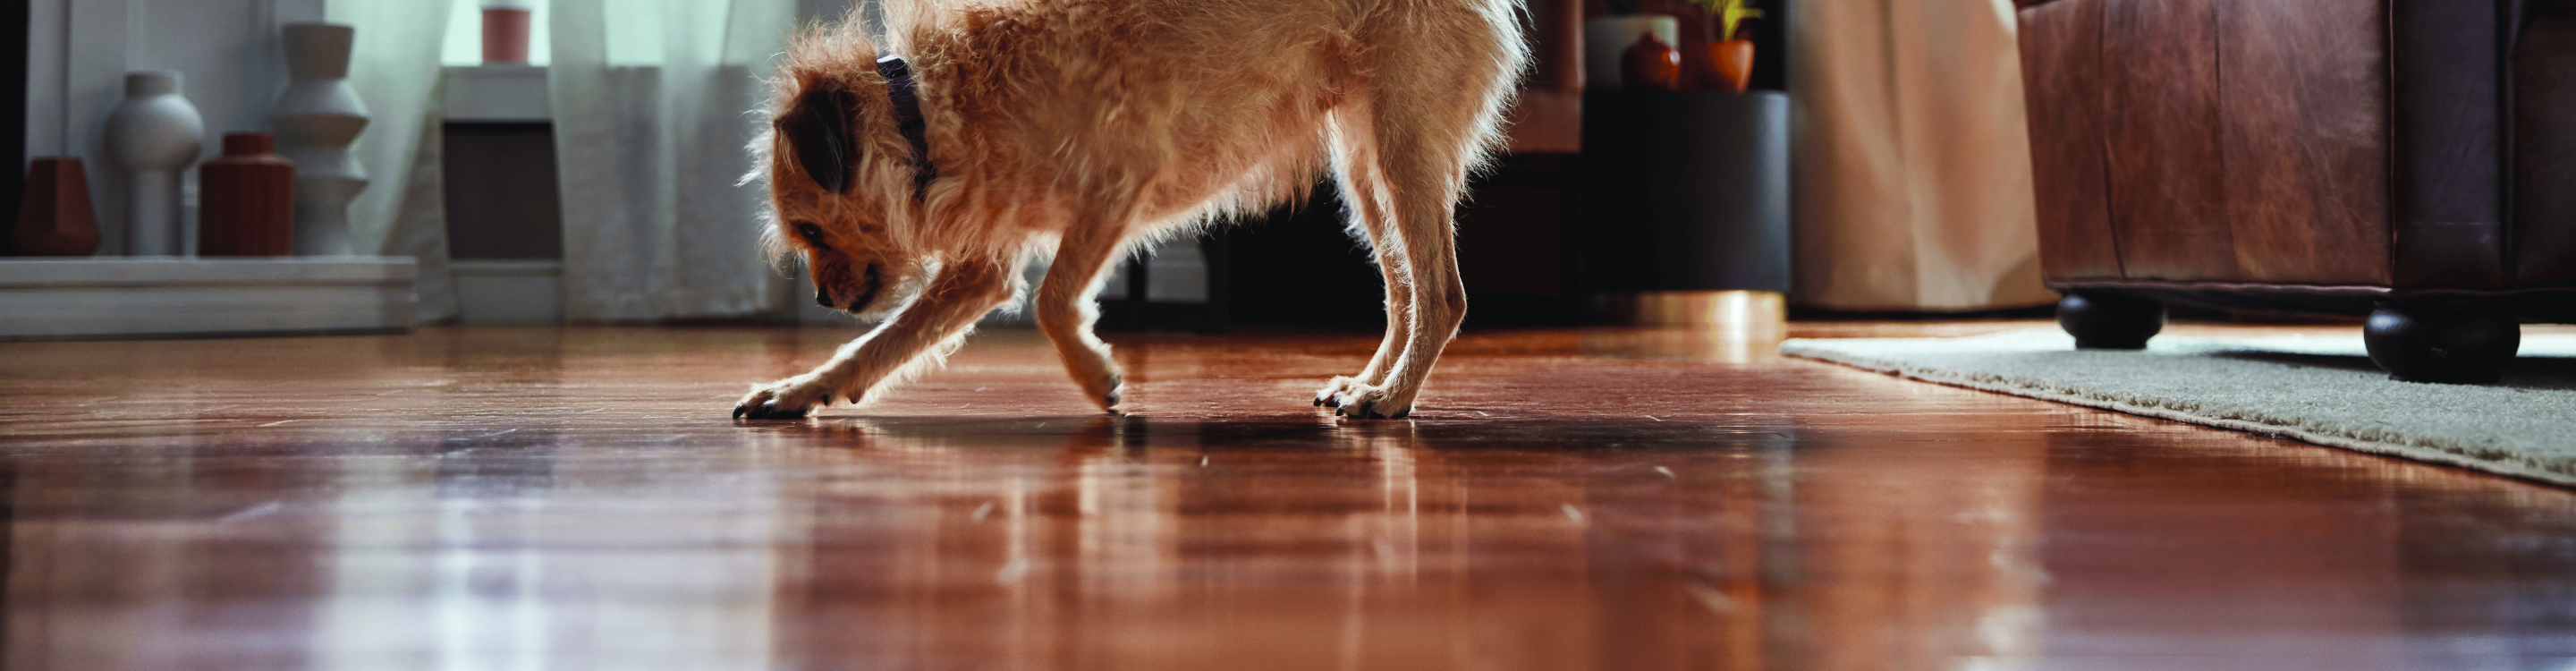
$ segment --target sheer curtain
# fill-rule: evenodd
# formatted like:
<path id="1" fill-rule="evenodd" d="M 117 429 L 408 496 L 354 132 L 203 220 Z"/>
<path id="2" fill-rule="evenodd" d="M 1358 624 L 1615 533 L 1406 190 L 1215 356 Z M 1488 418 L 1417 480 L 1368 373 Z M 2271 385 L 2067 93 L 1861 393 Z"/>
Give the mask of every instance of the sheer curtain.
<path id="1" fill-rule="evenodd" d="M 419 321 L 434 321 L 454 316 L 457 309 L 448 267 L 439 125 L 440 48 L 445 38 L 449 7 L 442 2 L 389 2 L 385 0 L 328 0 L 324 9 L 327 21 L 352 25 L 356 29 L 348 78 L 369 110 L 370 121 L 353 148 L 370 182 L 348 207 L 353 247 L 360 254 L 415 257 L 421 269 L 415 288 Z"/>
<path id="2" fill-rule="evenodd" d="M 1961 310 L 2036 305 L 2055 299 L 2039 282 L 2035 214 L 2013 7 L 2011 0 L 1839 0 L 1799 4 L 1790 17 L 1796 231 L 1795 294 L 1801 304 L 1843 310 Z"/>
<path id="3" fill-rule="evenodd" d="M 764 195 L 758 187 L 735 185 L 752 166 L 744 148 L 763 120 L 749 113 L 761 100 L 762 84 L 797 15 L 794 0 L 553 0 L 550 85 L 565 237 L 564 304 L 567 318 L 577 320 L 632 320 L 742 316 L 771 310 L 778 303 L 784 278 L 769 265 L 760 248 L 756 218 Z"/>

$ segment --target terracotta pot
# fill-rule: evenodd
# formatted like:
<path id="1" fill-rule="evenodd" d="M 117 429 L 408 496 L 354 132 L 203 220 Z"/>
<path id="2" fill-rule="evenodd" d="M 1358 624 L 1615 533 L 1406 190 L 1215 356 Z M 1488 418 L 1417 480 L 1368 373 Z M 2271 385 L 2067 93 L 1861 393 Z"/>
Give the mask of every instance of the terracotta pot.
<path id="1" fill-rule="evenodd" d="M 1627 89 L 1634 90 L 1674 91 L 1681 88 L 1680 75 L 1681 71 L 1680 52 L 1673 46 L 1664 42 L 1651 32 L 1646 32 L 1624 52 L 1622 59 L 1622 78 Z"/>
<path id="2" fill-rule="evenodd" d="M 100 235 L 83 164 L 78 157 L 38 157 L 31 163 L 11 240 L 14 254 L 25 256 L 88 256 L 94 254 L 99 246 Z"/>
<path id="3" fill-rule="evenodd" d="M 292 227 L 294 164 L 274 153 L 274 138 L 266 133 L 227 133 L 223 139 L 224 154 L 200 167 L 201 194 L 199 256 L 284 256 L 294 254 L 294 240 Z"/>
<path id="4" fill-rule="evenodd" d="M 1713 43 L 1705 45 L 1712 71 L 1720 81 L 1712 83 L 1725 87 L 1719 90 L 1742 92 L 1747 91 L 1756 51 L 1752 40 L 1738 39 Z"/>
<path id="5" fill-rule="evenodd" d="M 1584 34 L 1582 39 L 1586 90 L 1619 91 L 1628 89 L 1623 76 L 1625 52 L 1633 44 L 1641 32 L 1651 32 L 1666 44 L 1680 44 L 1680 24 L 1676 17 L 1664 15 L 1615 15 L 1589 19 L 1584 24 Z"/>
<path id="6" fill-rule="evenodd" d="M 487 7 L 482 10 L 482 57 L 485 64 L 529 64 L 530 33 L 533 12 L 528 9 L 512 7 Z"/>

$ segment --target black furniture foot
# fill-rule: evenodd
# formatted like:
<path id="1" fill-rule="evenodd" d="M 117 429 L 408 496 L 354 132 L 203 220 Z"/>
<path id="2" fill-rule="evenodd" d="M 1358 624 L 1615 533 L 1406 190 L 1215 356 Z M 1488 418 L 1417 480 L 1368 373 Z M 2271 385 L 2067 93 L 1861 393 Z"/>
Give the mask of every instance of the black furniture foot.
<path id="1" fill-rule="evenodd" d="M 2365 341 L 2370 358 L 2395 380 L 2436 383 L 2492 383 L 2499 379 L 2501 367 L 2515 357 L 2519 347 L 2519 325 L 2512 318 L 2464 306 L 2382 305 L 2369 316 L 2365 326 Z"/>
<path id="2" fill-rule="evenodd" d="M 2166 320 L 2164 307 L 2159 301 L 2120 294 L 2070 291 L 2065 293 L 2057 307 L 2057 319 L 2062 328 L 2075 338 L 2078 349 L 2143 349 L 2149 339 L 2160 331 Z"/>

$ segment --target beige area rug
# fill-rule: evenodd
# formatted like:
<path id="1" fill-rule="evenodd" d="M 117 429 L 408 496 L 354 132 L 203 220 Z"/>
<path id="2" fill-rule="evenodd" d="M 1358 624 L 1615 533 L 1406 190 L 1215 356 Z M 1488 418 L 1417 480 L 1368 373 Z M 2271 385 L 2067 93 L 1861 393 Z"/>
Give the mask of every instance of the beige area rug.
<path id="1" fill-rule="evenodd" d="M 1797 339 L 1784 342 L 1781 352 L 1934 382 L 2218 427 L 2285 436 L 2329 446 L 2459 466 L 2576 487 L 2576 335 L 2526 335 L 2518 359 L 2495 385 L 2441 385 L 2392 381 L 2368 360 L 2360 335 L 2222 340 L 2159 336 L 2143 351 L 2077 351 L 2063 332 L 2033 330 L 1964 338 L 1900 339 Z"/>

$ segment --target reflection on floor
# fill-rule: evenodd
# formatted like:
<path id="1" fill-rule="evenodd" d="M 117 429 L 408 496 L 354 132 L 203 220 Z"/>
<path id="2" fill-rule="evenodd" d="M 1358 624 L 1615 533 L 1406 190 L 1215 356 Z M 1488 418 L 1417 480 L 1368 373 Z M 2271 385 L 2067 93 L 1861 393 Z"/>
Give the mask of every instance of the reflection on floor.
<path id="1" fill-rule="evenodd" d="M 1132 383 L 1128 418 L 1091 413 L 1036 336 L 988 331 L 940 371 L 884 402 L 794 422 L 730 422 L 726 414 L 744 386 L 819 362 L 850 330 L 437 328 L 406 336 L 206 341 L 0 344 L 0 508 L 6 520 L 5 666 L 14 669 L 203 668 L 916 668 L 1303 669 L 2559 668 L 2576 657 L 2576 493 L 2462 471 L 1916 382 L 1770 354 L 1771 343 L 1683 330 L 1541 330 L 1469 333 L 1451 352 L 1415 420 L 1343 423 L 1304 401 L 1322 379 L 1364 363 L 1373 334 L 1295 333 L 1114 338 Z M 1789 336 L 1960 335 L 2045 323 L 1796 323 Z"/>

